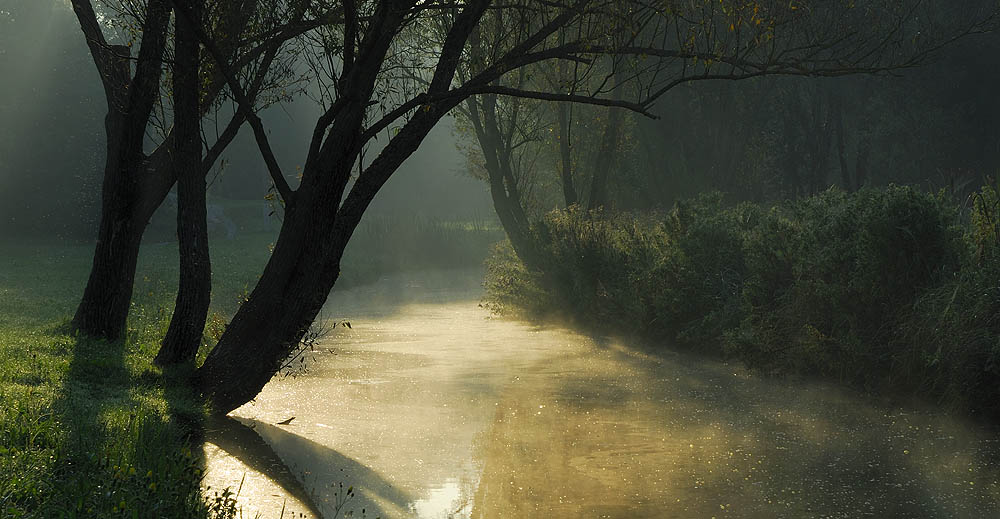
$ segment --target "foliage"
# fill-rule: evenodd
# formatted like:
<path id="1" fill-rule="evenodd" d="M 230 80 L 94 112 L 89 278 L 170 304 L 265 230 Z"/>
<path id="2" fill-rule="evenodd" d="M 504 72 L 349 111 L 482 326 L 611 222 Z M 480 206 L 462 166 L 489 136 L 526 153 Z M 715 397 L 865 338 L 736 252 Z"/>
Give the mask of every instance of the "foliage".
<path id="1" fill-rule="evenodd" d="M 559 308 L 570 319 L 595 331 L 636 336 L 649 342 L 733 357 L 764 373 L 814 375 L 833 378 L 871 390 L 918 394 L 943 400 L 949 406 L 994 413 L 1000 400 L 1000 286 L 1000 258 L 997 247 L 996 190 L 986 186 L 980 193 L 967 226 L 950 199 L 908 187 L 892 186 L 849 194 L 833 189 L 809 198 L 768 207 L 750 203 L 725 208 L 721 195 L 711 194 L 678 203 L 668 215 L 588 214 L 575 210 L 551 212 L 532 232 L 539 258 L 530 270 L 508 252 L 492 256 L 487 275 L 488 303 L 499 312 L 518 305 L 532 313 Z"/>
<path id="2" fill-rule="evenodd" d="M 823 374 L 871 385 L 884 375 L 880 370 L 891 365 L 901 318 L 920 293 L 954 275 L 968 258 L 961 230 L 956 225 L 956 209 L 942 199 L 910 188 L 891 186 L 884 190 L 864 190 L 852 195 L 832 190 L 773 211 L 767 219 L 776 220 L 749 234 L 744 245 L 753 259 L 748 268 L 749 285 L 743 292 L 743 324 L 728 336 L 729 351 L 754 366 L 777 371 L 797 371 Z"/>

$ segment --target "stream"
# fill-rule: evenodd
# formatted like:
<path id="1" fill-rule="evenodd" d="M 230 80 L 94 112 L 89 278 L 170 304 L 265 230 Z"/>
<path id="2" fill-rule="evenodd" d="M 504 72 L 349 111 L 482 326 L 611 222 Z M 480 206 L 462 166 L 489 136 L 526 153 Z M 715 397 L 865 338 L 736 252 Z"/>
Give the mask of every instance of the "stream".
<path id="1" fill-rule="evenodd" d="M 396 275 L 369 286 L 333 292 L 323 317 L 328 324 L 346 319 L 352 326 L 331 326 L 306 359 L 304 373 L 274 378 L 256 400 L 234 412 L 231 419 L 210 424 L 205 447 L 207 496 L 230 486 L 245 517 L 328 517 L 437 518 L 905 517 L 980 518 L 1000 516 L 1000 433 L 923 407 L 877 401 L 831 384 L 763 379 L 734 364 L 671 353 L 648 355 L 609 339 L 588 337 L 562 328 L 496 318 L 479 306 L 481 271 Z"/>

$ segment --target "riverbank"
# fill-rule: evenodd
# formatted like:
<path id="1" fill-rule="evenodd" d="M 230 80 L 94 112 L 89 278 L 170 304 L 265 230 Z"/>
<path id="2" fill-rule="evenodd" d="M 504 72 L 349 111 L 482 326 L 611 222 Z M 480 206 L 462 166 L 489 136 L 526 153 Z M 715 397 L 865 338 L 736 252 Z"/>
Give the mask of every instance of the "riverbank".
<path id="1" fill-rule="evenodd" d="M 965 210 L 947 198 L 902 186 L 849 194 L 832 190 L 807 199 L 770 206 L 756 204 L 724 205 L 721 196 L 710 195 L 681 203 L 669 215 L 589 215 L 577 210 L 552 212 L 533 231 L 536 261 L 529 270 L 509 249 L 498 249 L 491 260 L 487 278 L 488 303 L 497 311 L 521 311 L 532 317 L 562 318 L 593 332 L 633 338 L 649 344 L 738 360 L 759 373 L 811 377 L 838 381 L 870 393 L 918 396 L 943 408 L 989 418 L 1000 414 L 1000 232 L 996 190 L 986 187 Z"/>
<path id="2" fill-rule="evenodd" d="M 169 321 L 177 279 L 176 243 L 146 243 L 142 248 L 127 333 L 119 343 L 88 340 L 68 332 L 67 324 L 85 284 L 93 246 L 50 242 L 0 243 L 0 403 L 0 517 L 225 517 L 233 512 L 235 488 L 201 490 L 205 409 L 187 385 L 187 370 L 163 371 L 150 364 Z M 496 239 L 497 230 L 417 222 L 399 230 L 405 239 L 374 223 L 360 229 L 357 242 L 345 258 L 343 277 L 338 287 L 363 285 L 397 269 L 435 264 L 450 248 L 468 248 L 464 255 L 448 257 L 446 261 L 477 264 L 486 253 L 486 243 Z M 274 234 L 246 233 L 229 240 L 218 236 L 213 242 L 213 305 L 200 358 L 204 357 L 267 260 Z"/>

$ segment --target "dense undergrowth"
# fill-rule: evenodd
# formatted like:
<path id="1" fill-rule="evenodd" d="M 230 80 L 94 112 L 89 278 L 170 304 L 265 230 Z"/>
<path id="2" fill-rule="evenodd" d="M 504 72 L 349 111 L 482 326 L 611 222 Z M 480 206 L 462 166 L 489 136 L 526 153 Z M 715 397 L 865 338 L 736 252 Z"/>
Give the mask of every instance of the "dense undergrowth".
<path id="1" fill-rule="evenodd" d="M 717 193 L 678 204 L 668 215 L 590 215 L 575 209 L 550 213 L 531 231 L 538 263 L 526 268 L 509 247 L 500 246 L 489 261 L 487 277 L 488 303 L 497 311 L 521 309 L 532 315 L 565 318 L 600 332 L 633 336 L 655 344 L 736 358 L 762 373 L 812 375 L 838 379 L 870 391 L 914 395 L 935 400 L 946 407 L 989 416 L 1000 415 L 1000 204 L 995 188 L 988 186 L 974 196 L 974 202 L 964 214 L 952 200 L 907 187 L 893 186 L 848 194 L 834 189 L 806 199 L 769 206 L 747 203 L 727 208 Z"/>
<path id="2" fill-rule="evenodd" d="M 123 341 L 112 343 L 87 339 L 69 332 L 67 325 L 87 277 L 93 246 L 51 242 L 0 242 L 0 506 L 0 518 L 119 517 L 234 517 L 233 496 L 220 491 L 207 500 L 200 489 L 203 462 L 200 440 L 205 408 L 187 384 L 190 367 L 164 372 L 151 364 L 169 321 L 177 279 L 177 243 L 160 242 L 155 235 L 142 247 L 127 332 Z M 427 221 L 395 225 L 381 220 L 359 229 L 345 258 L 340 286 L 361 284 L 398 270 L 481 264 L 489 243 L 497 239 L 498 231 L 479 226 Z M 213 273 L 212 312 L 200 358 L 204 357 L 268 259 L 273 234 L 259 229 L 238 233 L 233 239 L 215 235 L 212 245 Z"/>

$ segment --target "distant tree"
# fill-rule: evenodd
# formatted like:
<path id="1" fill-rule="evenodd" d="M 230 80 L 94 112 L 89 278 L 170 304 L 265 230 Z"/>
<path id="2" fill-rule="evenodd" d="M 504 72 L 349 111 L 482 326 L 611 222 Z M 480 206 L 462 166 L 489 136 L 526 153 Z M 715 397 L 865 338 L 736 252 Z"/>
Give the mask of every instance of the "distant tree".
<path id="1" fill-rule="evenodd" d="M 991 28 L 996 13 L 986 4 L 957 9 L 944 2 L 902 2 L 873 0 L 864 2 L 669 2 L 657 18 L 639 27 L 616 25 L 621 18 L 609 14 L 598 27 L 612 26 L 624 39 L 612 49 L 590 44 L 588 59 L 562 59 L 555 65 L 533 65 L 534 70 L 500 78 L 498 84 L 507 88 L 548 87 L 552 93 L 574 98 L 558 104 L 556 111 L 539 117 L 537 107 L 525 107 L 523 100 L 488 94 L 468 99 L 459 112 L 479 145 L 479 162 L 489 183 L 496 211 L 517 254 L 531 264 L 529 231 L 531 195 L 538 196 L 538 186 L 555 176 L 540 170 L 555 162 L 566 205 L 581 202 L 591 210 L 609 203 L 607 181 L 623 137 L 622 107 L 609 106 L 601 130 L 591 131 L 588 146 L 574 144 L 571 102 L 597 104 L 626 92 L 643 100 L 629 107 L 634 114 L 647 115 L 650 104 L 677 87 L 697 82 L 781 76 L 827 77 L 899 71 L 921 65 L 933 53 L 964 36 Z M 704 156 L 719 165 L 719 157 L 730 157 L 721 167 L 729 175 L 743 156 L 724 117 L 737 105 L 752 113 L 766 86 L 759 82 L 744 91 L 725 90 L 729 96 L 742 92 L 744 98 L 731 102 L 718 96 L 701 98 L 702 108 L 717 114 L 694 111 L 668 112 L 665 126 L 698 150 L 681 150 L 672 142 L 653 144 L 646 138 L 647 153 L 661 163 L 649 165 L 661 172 L 665 164 L 684 162 L 684 156 Z M 823 187 L 834 134 L 839 106 L 818 94 L 787 96 L 779 109 L 788 128 L 781 135 L 809 135 L 778 156 L 788 162 L 777 167 L 799 174 L 795 188 L 812 193 Z M 513 20 L 481 22 L 476 46 L 471 48 L 469 64 L 507 38 Z M 580 163 L 591 168 L 589 195 L 583 199 L 579 196 Z M 557 35 L 562 44 L 569 37 L 587 37 L 594 25 L 579 25 Z M 856 176 L 865 175 L 867 140 L 860 141 Z M 559 156 L 559 161 L 534 160 L 540 146 Z M 555 141 L 538 137 L 543 127 L 558 128 Z M 656 43 L 646 46 L 635 42 L 654 33 Z M 767 127 L 748 129 L 767 138 Z M 622 190 L 643 191 L 641 186 L 622 186 Z M 704 175 L 709 171 L 688 171 L 687 175 Z M 702 169 L 689 160 L 688 169 Z"/>
<path id="2" fill-rule="evenodd" d="M 989 30 L 995 21 L 995 6 L 986 3 L 956 7 L 944 2 L 723 2 L 670 3 L 654 28 L 646 26 L 635 34 L 653 30 L 662 38 L 653 50 L 629 43 L 589 61 L 561 61 L 556 65 L 501 79 L 518 88 L 526 81 L 534 86 L 545 83 L 553 91 L 595 100 L 619 89 L 640 89 L 645 103 L 633 113 L 644 115 L 647 105 L 675 88 L 697 82 L 783 76 L 827 77 L 902 71 L 925 63 L 932 54 L 966 35 Z M 664 190 L 663 169 L 687 163 L 687 176 L 711 176 L 710 163 L 729 189 L 735 181 L 765 189 L 767 179 L 733 178 L 747 158 L 740 150 L 760 150 L 770 160 L 784 161 L 770 166 L 793 176 L 784 184 L 795 192 L 812 193 L 824 188 L 833 142 L 836 137 L 842 171 L 848 171 L 844 153 L 843 96 L 828 95 L 826 89 L 797 90 L 778 105 L 758 106 L 774 86 L 758 81 L 744 89 L 709 89 L 709 96 L 696 97 L 701 108 L 665 112 L 665 123 L 639 123 L 637 128 L 660 127 L 678 136 L 678 142 L 653 142 L 648 135 L 638 137 L 648 157 L 657 157 L 646 165 L 652 172 L 638 185 L 620 187 L 646 198 Z M 490 186 L 496 212 L 520 258 L 530 263 L 529 212 L 540 185 L 554 185 L 545 179 L 559 178 L 566 206 L 582 201 L 591 210 L 609 203 L 607 181 L 612 165 L 622 165 L 617 155 L 623 140 L 622 108 L 608 107 L 602 130 L 589 132 L 591 141 L 582 146 L 574 141 L 571 102 L 559 103 L 554 116 L 524 116 L 538 108 L 525 108 L 522 100 L 483 95 L 467 100 L 460 113 L 478 144 L 478 159 Z M 744 135 L 737 137 L 733 132 L 741 128 L 725 118 L 759 122 L 772 114 L 780 114 L 782 140 L 769 141 L 769 127 L 742 127 Z M 850 175 L 854 182 L 863 182 L 868 170 L 870 140 L 861 137 Z M 484 50 L 503 38 L 508 28 L 498 23 L 484 23 L 481 30 Z M 580 164 L 587 164 L 591 170 L 589 196 L 579 197 Z M 539 147 L 550 147 L 549 155 L 558 154 L 558 161 L 535 160 Z M 544 127 L 556 128 L 557 139 L 538 138 Z M 546 166 L 557 162 L 558 178 Z M 721 90 L 728 98 L 710 95 L 713 90 Z M 703 164 L 691 162 L 697 156 L 710 161 Z M 593 107 L 587 115 L 596 119 Z M 786 141 L 790 135 L 804 138 Z"/>

